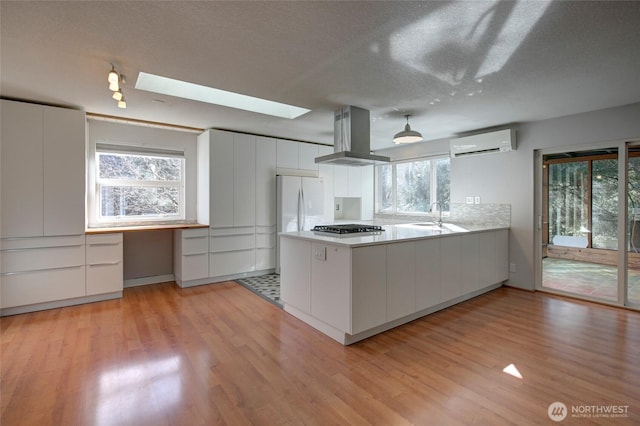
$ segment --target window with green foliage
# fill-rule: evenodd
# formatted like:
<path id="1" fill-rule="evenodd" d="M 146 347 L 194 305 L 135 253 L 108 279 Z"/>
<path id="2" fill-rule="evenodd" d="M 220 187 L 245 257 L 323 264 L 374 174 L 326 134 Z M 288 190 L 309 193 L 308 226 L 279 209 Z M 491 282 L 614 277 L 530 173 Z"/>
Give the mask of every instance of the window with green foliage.
<path id="1" fill-rule="evenodd" d="M 185 216 L 184 195 L 184 157 L 177 153 L 151 153 L 119 152 L 112 150 L 98 148 L 96 154 L 97 173 L 96 180 L 99 209 L 98 220 L 103 222 L 132 221 L 182 220 Z"/>
<path id="2" fill-rule="evenodd" d="M 439 159 L 417 160 L 393 163 L 376 167 L 376 209 L 377 213 L 392 214 L 422 214 L 440 210 L 449 211 L 450 188 L 449 181 L 449 158 L 437 158 Z"/>

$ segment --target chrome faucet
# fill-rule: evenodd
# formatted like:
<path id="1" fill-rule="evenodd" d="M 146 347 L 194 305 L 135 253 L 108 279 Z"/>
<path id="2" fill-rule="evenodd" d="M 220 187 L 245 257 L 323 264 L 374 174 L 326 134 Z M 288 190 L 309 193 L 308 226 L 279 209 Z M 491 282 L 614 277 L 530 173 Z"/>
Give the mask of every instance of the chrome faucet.
<path id="1" fill-rule="evenodd" d="M 438 226 L 440 226 L 441 227 L 443 222 L 442 219 L 442 207 L 440 203 L 439 202 L 435 202 L 430 205 L 430 213 L 433 212 L 433 206 L 435 206 L 437 205 L 439 209 L 438 208 L 439 217 L 437 222 Z"/>

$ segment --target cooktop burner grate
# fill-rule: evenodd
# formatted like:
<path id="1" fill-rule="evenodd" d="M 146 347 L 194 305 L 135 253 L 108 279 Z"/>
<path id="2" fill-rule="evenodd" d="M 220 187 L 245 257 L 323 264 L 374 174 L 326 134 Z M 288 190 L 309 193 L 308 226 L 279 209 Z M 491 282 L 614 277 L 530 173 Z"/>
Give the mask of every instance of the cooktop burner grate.
<path id="1" fill-rule="evenodd" d="M 342 224 L 338 225 L 321 225 L 315 226 L 312 230 L 316 232 L 320 232 L 336 234 L 344 234 L 363 233 L 380 232 L 385 230 L 381 226 L 375 225 L 351 224 Z"/>

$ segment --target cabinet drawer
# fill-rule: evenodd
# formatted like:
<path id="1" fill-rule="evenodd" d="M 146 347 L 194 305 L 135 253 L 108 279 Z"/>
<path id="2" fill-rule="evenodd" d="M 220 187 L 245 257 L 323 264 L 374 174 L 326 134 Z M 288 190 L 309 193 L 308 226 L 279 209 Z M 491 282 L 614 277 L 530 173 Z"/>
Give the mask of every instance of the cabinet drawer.
<path id="1" fill-rule="evenodd" d="M 37 248 L 43 248 L 84 245 L 85 243 L 85 234 L 80 235 L 61 236 L 53 237 L 41 237 L 19 238 L 8 238 L 0 240 L 2 245 L 0 249 L 5 250 L 30 249 Z"/>
<path id="2" fill-rule="evenodd" d="M 2 308 L 7 308 L 74 298 L 85 296 L 85 269 L 83 265 L 74 267 L 62 268 L 41 271 L 25 272 L 6 274 L 2 277 L 1 292 Z"/>
<path id="3" fill-rule="evenodd" d="M 89 265 L 86 268 L 86 291 L 87 295 L 91 295 L 114 292 L 121 291 L 123 290 L 123 265 L 121 261 L 112 264 L 108 263 Z"/>
<path id="4" fill-rule="evenodd" d="M 70 246 L 39 248 L 31 248 L 11 250 L 6 250 L 2 252 L 2 273 L 13 272 L 41 270 L 84 265 L 85 261 L 84 249 L 84 245 L 74 245 Z"/>
<path id="5" fill-rule="evenodd" d="M 240 251 L 215 253 L 210 253 L 210 276 L 223 276 L 254 271 L 255 269 L 255 250 L 244 250 Z"/>
<path id="6" fill-rule="evenodd" d="M 247 235 L 251 235 L 255 233 L 255 226 L 238 226 L 236 227 L 230 227 L 210 228 L 210 234 L 212 237 L 216 236 L 228 236 Z"/>
<path id="7" fill-rule="evenodd" d="M 209 256 L 208 253 L 201 254 L 182 255 L 182 280 L 185 281 L 207 278 L 209 275 Z"/>
<path id="8" fill-rule="evenodd" d="M 275 246 L 275 234 L 273 233 L 271 234 L 256 234 L 256 248 L 274 248 Z"/>
<path id="9" fill-rule="evenodd" d="M 208 235 L 203 236 L 184 237 L 184 235 L 182 239 L 182 254 L 188 254 L 207 253 L 209 250 L 209 239 Z"/>
<path id="10" fill-rule="evenodd" d="M 255 245 L 255 237 L 253 233 L 248 235 L 221 236 L 211 237 L 210 242 L 210 249 L 211 253 L 230 251 L 254 249 Z"/>
<path id="11" fill-rule="evenodd" d="M 106 234 L 86 235 L 86 244 L 92 246 L 96 245 L 111 244 L 117 244 L 123 242 L 123 233 L 110 233 Z"/>
<path id="12" fill-rule="evenodd" d="M 123 251 L 122 244 L 102 244 L 104 245 L 87 246 L 86 255 L 86 263 L 89 265 L 104 264 L 122 261 L 123 257 Z"/>

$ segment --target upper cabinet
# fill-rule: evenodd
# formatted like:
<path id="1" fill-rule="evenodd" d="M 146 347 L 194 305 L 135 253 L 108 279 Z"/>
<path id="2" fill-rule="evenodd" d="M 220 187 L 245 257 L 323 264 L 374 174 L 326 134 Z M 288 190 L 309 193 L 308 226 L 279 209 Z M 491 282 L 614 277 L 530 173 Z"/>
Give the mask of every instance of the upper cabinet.
<path id="1" fill-rule="evenodd" d="M 1 109 L 1 192 L 3 209 L 0 226 L 0 233 L 3 238 L 50 236 L 83 234 L 85 227 L 85 117 L 82 111 L 2 100 Z"/>
<path id="2" fill-rule="evenodd" d="M 255 226 L 256 151 L 255 136 L 216 130 L 208 130 L 205 134 L 209 139 L 209 154 L 210 158 L 209 169 L 209 187 L 210 227 Z"/>
<path id="3" fill-rule="evenodd" d="M 274 226 L 276 222 L 276 139 L 264 137 L 258 137 L 256 141 L 256 168 L 255 172 L 256 186 L 256 225 L 261 226 Z"/>
<path id="4" fill-rule="evenodd" d="M 293 169 L 318 172 L 318 166 L 315 162 L 315 158 L 319 156 L 319 145 L 308 143 L 277 139 L 277 168 L 282 169 Z"/>

